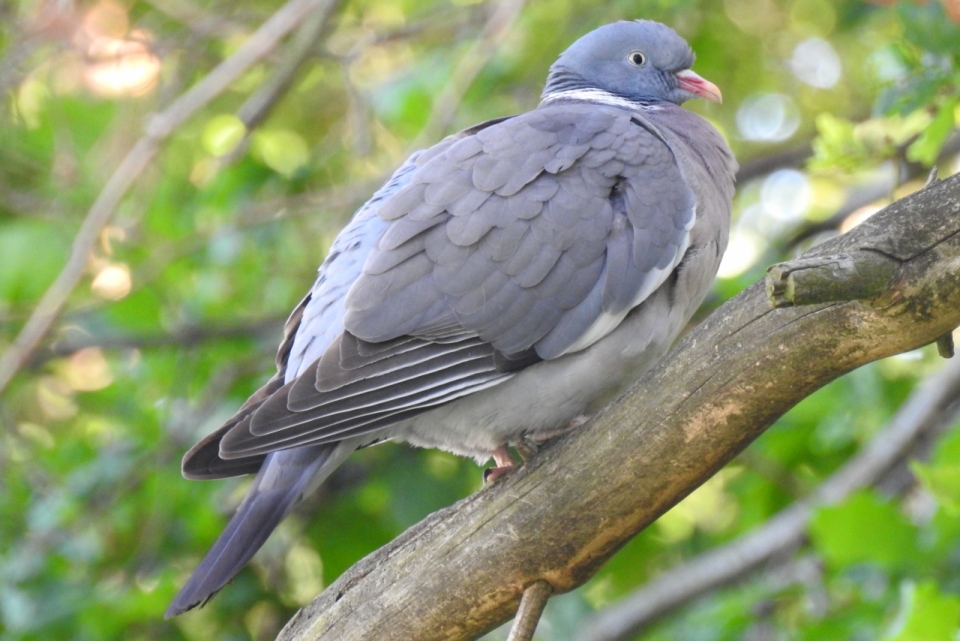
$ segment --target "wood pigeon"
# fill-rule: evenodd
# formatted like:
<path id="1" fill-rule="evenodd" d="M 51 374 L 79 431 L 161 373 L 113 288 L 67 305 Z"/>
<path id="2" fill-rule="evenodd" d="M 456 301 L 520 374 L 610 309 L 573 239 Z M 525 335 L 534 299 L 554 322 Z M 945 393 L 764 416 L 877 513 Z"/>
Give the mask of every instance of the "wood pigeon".
<path id="1" fill-rule="evenodd" d="M 311 291 L 290 315 L 277 358 L 278 371 L 230 420 L 184 455 L 183 475 L 190 480 L 258 474 L 228 526 L 169 607 L 168 618 L 205 603 L 243 568 L 293 506 L 322 482 L 353 450 L 389 439 L 444 450 L 483 461 L 495 458 L 498 474 L 514 464 L 506 446 L 546 436 L 579 423 L 661 357 L 707 294 L 727 243 L 736 160 L 718 132 L 701 117 L 678 106 L 690 98 L 722 99 L 717 87 L 690 70 L 695 57 L 685 40 L 664 24 L 643 20 L 608 24 L 580 38 L 552 64 L 540 105 L 530 112 L 480 123 L 412 155 L 356 214 L 334 242 Z"/>

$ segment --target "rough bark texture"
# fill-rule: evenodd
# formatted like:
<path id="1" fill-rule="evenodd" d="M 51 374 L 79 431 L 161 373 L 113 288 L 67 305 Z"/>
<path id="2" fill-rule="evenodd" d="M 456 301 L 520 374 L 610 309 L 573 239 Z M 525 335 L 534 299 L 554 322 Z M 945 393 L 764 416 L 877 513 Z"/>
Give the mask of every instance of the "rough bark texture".
<path id="1" fill-rule="evenodd" d="M 851 291 L 845 302 L 773 309 L 761 281 L 730 301 L 688 335 L 634 387 L 581 430 L 560 439 L 515 473 L 417 524 L 388 545 L 359 562 L 301 611 L 279 635 L 282 640 L 455 640 L 475 638 L 515 615 L 524 587 L 543 578 L 558 592 L 574 589 L 592 576 L 620 547 L 733 458 L 789 408 L 821 386 L 862 364 L 931 343 L 960 324 L 960 177 L 953 177 L 900 201 L 849 232 L 806 253 L 804 259 L 845 255 L 844 269 L 831 272 L 830 278 L 868 279 L 877 295 L 861 302 L 864 287 L 834 287 L 834 292 Z M 875 289 L 872 266 L 879 255 L 897 262 L 885 286 Z"/>

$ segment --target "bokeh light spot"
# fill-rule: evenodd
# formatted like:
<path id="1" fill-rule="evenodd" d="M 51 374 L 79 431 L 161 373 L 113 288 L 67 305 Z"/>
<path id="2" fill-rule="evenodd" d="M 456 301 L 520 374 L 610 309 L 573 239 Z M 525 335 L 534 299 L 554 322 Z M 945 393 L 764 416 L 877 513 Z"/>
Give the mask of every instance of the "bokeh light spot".
<path id="1" fill-rule="evenodd" d="M 252 143 L 254 153 L 261 161 L 276 172 L 289 177 L 307 162 L 309 155 L 309 151 L 305 142 L 297 133 L 284 129 L 259 130 L 253 134 Z"/>
<path id="2" fill-rule="evenodd" d="M 739 132 L 744 139 L 754 141 L 782 141 L 794 134 L 799 125 L 799 111 L 793 100 L 787 96 L 775 93 L 770 93 L 750 97 L 745 100 L 737 112 L 736 120 Z"/>
<path id="3" fill-rule="evenodd" d="M 830 43 L 820 38 L 814 37 L 803 41 L 795 47 L 792 57 L 788 62 L 788 66 L 797 78 L 808 85 L 818 88 L 826 89 L 834 86 L 840 79 L 842 70 L 840 59 L 836 52 Z"/>
<path id="4" fill-rule="evenodd" d="M 810 205 L 811 193 L 809 182 L 804 174 L 794 169 L 783 169 L 774 172 L 765 179 L 761 188 L 761 202 L 767 214 L 781 221 L 795 221 L 801 218 Z"/>
<path id="5" fill-rule="evenodd" d="M 756 260 L 760 253 L 761 241 L 750 232 L 745 230 L 734 230 L 731 234 L 727 248 L 718 271 L 718 278 L 733 278 L 745 272 Z"/>
<path id="6" fill-rule="evenodd" d="M 132 287 L 132 279 L 129 270 L 126 265 L 120 264 L 113 264 L 105 267 L 98 272 L 91 285 L 91 289 L 96 295 L 109 300 L 118 300 L 123 298 L 128 295 Z"/>
<path id="7" fill-rule="evenodd" d="M 109 386 L 113 381 L 113 377 L 109 365 L 102 352 L 99 348 L 87 348 L 78 351 L 69 357 L 59 369 L 59 374 L 74 391 L 95 391 Z"/>
<path id="8" fill-rule="evenodd" d="M 89 89 L 99 95 L 110 97 L 129 95 L 141 95 L 151 90 L 155 85 L 159 76 L 161 63 L 144 42 L 131 39 L 97 38 L 90 43 L 87 53 L 91 61 L 84 70 L 84 79 Z"/>

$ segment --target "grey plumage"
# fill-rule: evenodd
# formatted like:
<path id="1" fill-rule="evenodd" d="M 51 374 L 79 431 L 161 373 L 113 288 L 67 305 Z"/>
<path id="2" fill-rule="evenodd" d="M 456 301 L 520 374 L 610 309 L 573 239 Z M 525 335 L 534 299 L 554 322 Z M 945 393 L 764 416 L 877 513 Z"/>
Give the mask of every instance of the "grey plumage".
<path id="1" fill-rule="evenodd" d="M 291 315 L 277 358 L 278 372 L 226 424 L 186 453 L 182 470 L 188 478 L 219 478 L 258 471 L 257 479 L 226 530 L 167 611 L 169 617 L 205 602 L 240 570 L 295 503 L 314 488 L 353 450 L 388 438 L 486 460 L 497 448 L 538 433 L 556 431 L 580 414 L 592 412 L 663 354 L 705 296 L 726 245 L 736 163 L 719 134 L 706 121 L 678 106 L 695 95 L 719 100 L 718 89 L 689 70 L 694 54 L 670 28 L 648 21 L 609 24 L 579 39 L 553 65 L 540 106 L 531 112 L 481 123 L 411 156 L 356 215 L 335 241 L 312 290 Z"/>

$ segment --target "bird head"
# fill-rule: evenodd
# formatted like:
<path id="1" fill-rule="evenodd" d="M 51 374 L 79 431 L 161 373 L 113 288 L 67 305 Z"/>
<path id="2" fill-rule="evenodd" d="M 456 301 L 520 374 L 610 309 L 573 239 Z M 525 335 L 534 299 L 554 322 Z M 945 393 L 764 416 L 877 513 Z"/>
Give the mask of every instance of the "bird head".
<path id="1" fill-rule="evenodd" d="M 690 70 L 696 57 L 687 42 L 668 26 L 653 21 L 639 20 L 635 21 L 621 21 L 603 26 L 585 35 L 572 44 L 551 67 L 544 93 L 544 98 L 562 92 L 581 90 L 598 90 L 641 103 L 667 101 L 679 104 L 696 96 L 721 103 L 721 93 L 717 86 Z"/>

